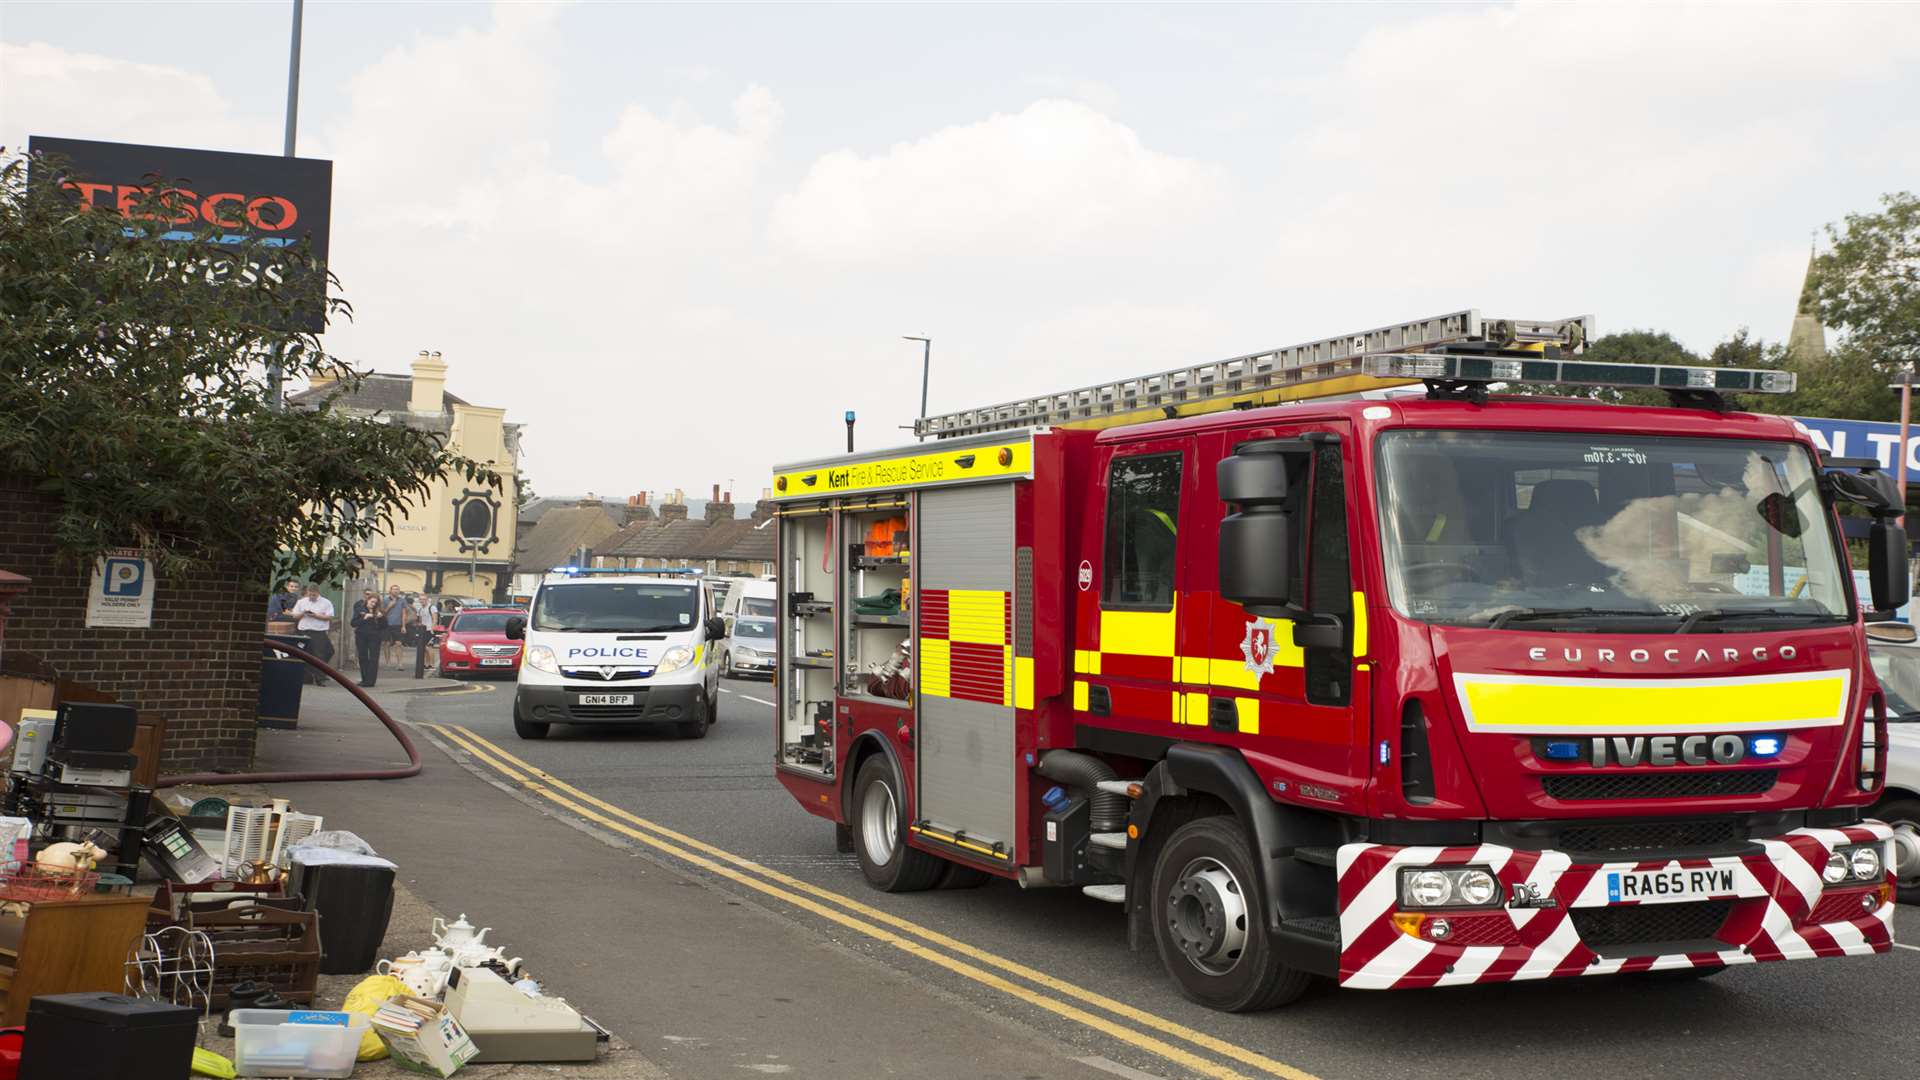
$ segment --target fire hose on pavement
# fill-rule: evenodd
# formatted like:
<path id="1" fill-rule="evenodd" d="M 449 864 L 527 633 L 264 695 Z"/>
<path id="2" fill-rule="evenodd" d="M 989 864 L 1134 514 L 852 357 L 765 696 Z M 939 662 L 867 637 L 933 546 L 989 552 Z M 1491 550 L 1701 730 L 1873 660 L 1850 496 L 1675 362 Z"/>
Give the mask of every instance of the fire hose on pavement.
<path id="1" fill-rule="evenodd" d="M 297 659 L 320 671 L 352 693 L 391 733 L 406 753 L 409 763 L 404 769 L 250 773 L 198 773 L 160 778 L 155 785 L 160 788 L 194 784 L 283 783 L 399 779 L 416 776 L 422 771 L 422 762 L 415 745 L 398 723 L 366 692 L 341 672 L 306 651 L 269 637 L 264 639 L 266 647 Z"/>

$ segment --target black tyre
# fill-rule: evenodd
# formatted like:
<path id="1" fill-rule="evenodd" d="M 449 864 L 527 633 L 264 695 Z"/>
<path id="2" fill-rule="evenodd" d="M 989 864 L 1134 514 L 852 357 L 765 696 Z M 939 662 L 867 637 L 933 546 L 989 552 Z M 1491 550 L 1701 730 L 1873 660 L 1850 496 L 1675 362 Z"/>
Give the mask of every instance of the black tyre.
<path id="1" fill-rule="evenodd" d="M 516 735 L 523 739 L 534 740 L 543 739 L 548 736 L 551 727 L 550 723 L 535 722 L 524 719 L 519 703 L 516 701 L 513 708 L 513 724 Z"/>
<path id="2" fill-rule="evenodd" d="M 945 866 L 936 888 L 943 890 L 971 889 L 985 886 L 994 876 L 985 871 L 977 868 L 949 861 Z"/>
<path id="3" fill-rule="evenodd" d="M 855 776 L 850 820 L 855 853 L 866 879 L 875 887 L 888 892 L 923 891 L 936 885 L 950 863 L 907 845 L 906 802 L 888 759 L 878 754 L 865 761 Z"/>
<path id="4" fill-rule="evenodd" d="M 1285 965 L 1275 954 L 1264 915 L 1265 901 L 1244 831 L 1234 817 L 1216 816 L 1196 819 L 1178 827 L 1161 848 L 1151 878 L 1151 916 L 1161 961 L 1186 997 L 1209 1007 L 1228 1012 L 1251 1012 L 1276 1007 L 1298 998 L 1311 984 L 1311 975 Z"/>
<path id="5" fill-rule="evenodd" d="M 1654 983 L 1685 983 L 1698 981 L 1716 976 L 1728 970 L 1725 965 L 1713 965 L 1704 967 L 1680 968 L 1636 973 L 1636 977 L 1643 981 Z"/>
<path id="6" fill-rule="evenodd" d="M 1920 904 L 1920 799 L 1896 799 L 1877 806 L 1870 814 L 1894 828 L 1891 867 L 1896 879 L 1898 901 L 1905 904 Z"/>
<path id="7" fill-rule="evenodd" d="M 694 708 L 694 717 L 678 725 L 676 734 L 685 739 L 703 739 L 712 725 L 713 709 L 709 702 L 698 702 Z"/>

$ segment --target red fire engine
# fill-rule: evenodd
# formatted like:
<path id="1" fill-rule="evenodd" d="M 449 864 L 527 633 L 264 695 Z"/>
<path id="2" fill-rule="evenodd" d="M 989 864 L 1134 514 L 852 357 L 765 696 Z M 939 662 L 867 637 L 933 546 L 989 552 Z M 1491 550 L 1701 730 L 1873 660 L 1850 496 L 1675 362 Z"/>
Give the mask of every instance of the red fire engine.
<path id="1" fill-rule="evenodd" d="M 1079 390 L 921 420 L 923 444 L 779 467 L 777 776 L 807 809 L 835 823 L 874 887 L 901 892 L 1011 878 L 1026 887 L 1069 886 L 1124 907 L 1136 948 L 1152 943 L 1184 994 L 1221 1010 L 1251 1010 L 1289 1002 L 1317 975 L 1371 990 L 1621 972 L 1693 978 L 1750 962 L 1888 951 L 1893 900 L 1884 825 L 1861 816 L 1881 785 L 1887 713 L 1865 658 L 1864 623 L 1908 598 L 1898 494 L 1873 463 L 1827 459 L 1788 419 L 1734 412 L 1721 395 L 1791 391 L 1790 372 L 1584 362 L 1587 320 L 1529 323 L 1464 312 Z M 1669 409 L 1493 393 L 1505 382 L 1668 390 Z M 1855 598 L 1838 504 L 1870 517 L 1872 597 Z"/>

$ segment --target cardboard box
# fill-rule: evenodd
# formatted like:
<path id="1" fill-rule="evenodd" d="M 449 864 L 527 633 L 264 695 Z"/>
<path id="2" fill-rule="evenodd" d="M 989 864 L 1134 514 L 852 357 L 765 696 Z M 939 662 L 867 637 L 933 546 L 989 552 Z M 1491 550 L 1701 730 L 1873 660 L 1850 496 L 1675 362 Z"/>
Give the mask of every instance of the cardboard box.
<path id="1" fill-rule="evenodd" d="M 395 1064 L 406 1070 L 443 1078 L 451 1076 L 477 1054 L 478 1050 L 458 1021 L 440 1002 L 410 995 L 395 995 L 373 1017 L 373 1027 L 387 1047 Z"/>

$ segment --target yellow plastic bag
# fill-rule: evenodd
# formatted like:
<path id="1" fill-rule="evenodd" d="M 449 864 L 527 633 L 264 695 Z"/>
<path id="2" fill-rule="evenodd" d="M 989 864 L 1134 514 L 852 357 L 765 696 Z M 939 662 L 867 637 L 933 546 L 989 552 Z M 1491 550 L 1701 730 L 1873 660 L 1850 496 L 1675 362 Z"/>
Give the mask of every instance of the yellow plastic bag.
<path id="1" fill-rule="evenodd" d="M 191 1067 L 191 1073 L 222 1080 L 234 1080 L 237 1074 L 235 1066 L 230 1059 L 207 1049 L 196 1046 L 193 1051 Z"/>
<path id="2" fill-rule="evenodd" d="M 372 975 L 359 982 L 347 995 L 341 1007 L 342 1011 L 362 1013 L 370 1018 L 393 995 L 409 993 L 409 989 L 403 981 L 390 975 Z M 380 1060 L 390 1056 L 387 1048 L 377 1033 L 371 1027 L 363 1034 L 356 1061 L 364 1062 Z"/>

